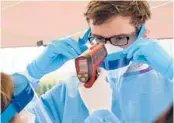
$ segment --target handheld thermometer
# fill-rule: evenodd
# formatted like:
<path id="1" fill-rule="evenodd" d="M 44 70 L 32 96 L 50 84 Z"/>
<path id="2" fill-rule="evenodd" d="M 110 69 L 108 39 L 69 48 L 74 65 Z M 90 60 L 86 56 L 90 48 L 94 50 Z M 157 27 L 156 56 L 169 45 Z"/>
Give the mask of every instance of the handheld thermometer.
<path id="1" fill-rule="evenodd" d="M 83 85 L 87 88 L 90 88 L 93 84 L 95 81 L 97 77 L 97 69 L 104 60 L 107 55 L 107 51 L 104 45 L 105 44 L 99 43 L 94 44 L 91 48 L 90 48 L 82 54 L 82 55 L 75 59 L 75 63 L 77 75 L 79 80 L 84 83 L 86 83 Z"/>

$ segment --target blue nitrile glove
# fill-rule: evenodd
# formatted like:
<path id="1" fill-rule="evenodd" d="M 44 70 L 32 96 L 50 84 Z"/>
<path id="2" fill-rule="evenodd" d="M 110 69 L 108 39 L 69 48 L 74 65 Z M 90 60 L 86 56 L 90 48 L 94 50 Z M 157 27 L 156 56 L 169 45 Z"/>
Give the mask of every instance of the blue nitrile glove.
<path id="1" fill-rule="evenodd" d="M 55 70 L 59 68 L 66 62 L 71 59 L 73 59 L 77 57 L 85 50 L 85 46 L 81 46 L 78 42 L 71 38 L 64 38 L 66 39 L 56 40 L 52 41 L 46 48 L 42 54 L 35 60 L 30 64 L 27 67 L 27 69 L 30 75 L 35 78 L 39 79 L 46 74 Z"/>
<path id="2" fill-rule="evenodd" d="M 133 61 L 141 63 L 145 63 L 149 65 L 155 70 L 158 72 L 159 72 L 164 76 L 170 79 L 172 79 L 173 75 L 173 61 L 172 57 L 169 56 L 165 50 L 161 47 L 160 46 L 157 42 L 151 39 L 145 38 L 138 38 L 136 42 L 131 45 L 126 49 L 125 49 L 123 53 L 126 54 L 127 54 L 127 59 L 132 58 L 132 62 Z"/>

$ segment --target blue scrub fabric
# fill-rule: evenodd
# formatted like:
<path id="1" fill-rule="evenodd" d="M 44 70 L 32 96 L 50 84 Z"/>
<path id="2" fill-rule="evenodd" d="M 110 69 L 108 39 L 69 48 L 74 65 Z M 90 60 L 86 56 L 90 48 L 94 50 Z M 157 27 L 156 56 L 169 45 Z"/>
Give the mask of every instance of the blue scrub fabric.
<path id="1" fill-rule="evenodd" d="M 41 107 L 43 107 L 45 113 L 51 121 L 48 122 L 59 123 L 115 123 L 119 122 L 124 123 L 149 123 L 153 121 L 163 111 L 170 105 L 173 100 L 173 85 L 170 80 L 166 79 L 154 70 L 150 70 L 148 71 L 144 70 L 143 72 L 134 72 L 127 74 L 127 73 L 118 79 L 114 72 L 108 74 L 107 79 L 108 83 L 110 83 L 113 90 L 112 108 L 112 112 L 107 111 L 105 110 L 101 110 L 97 111 L 91 115 L 89 115 L 88 111 L 82 100 L 78 91 L 78 87 L 81 83 L 77 77 L 73 77 L 66 80 L 67 81 L 62 81 L 57 84 L 50 90 L 46 93 L 42 95 L 38 101 L 36 101 L 30 111 L 35 114 L 36 118 L 36 123 L 47 123 L 43 115 L 39 112 Z M 118 83 L 121 83 L 118 89 Z"/>

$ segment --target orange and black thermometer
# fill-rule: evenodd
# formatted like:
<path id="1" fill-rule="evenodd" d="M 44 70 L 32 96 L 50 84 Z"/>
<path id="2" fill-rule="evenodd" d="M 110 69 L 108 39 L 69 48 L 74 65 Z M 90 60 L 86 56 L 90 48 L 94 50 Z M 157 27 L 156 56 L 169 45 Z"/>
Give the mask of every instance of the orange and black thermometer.
<path id="1" fill-rule="evenodd" d="M 90 48 L 82 54 L 82 55 L 75 59 L 75 63 L 77 75 L 79 80 L 84 83 L 86 83 L 83 85 L 87 88 L 90 88 L 93 84 L 95 81 L 97 77 L 97 69 L 104 60 L 107 55 L 107 52 L 105 47 L 104 44 L 100 43 L 97 43 L 95 44 Z"/>

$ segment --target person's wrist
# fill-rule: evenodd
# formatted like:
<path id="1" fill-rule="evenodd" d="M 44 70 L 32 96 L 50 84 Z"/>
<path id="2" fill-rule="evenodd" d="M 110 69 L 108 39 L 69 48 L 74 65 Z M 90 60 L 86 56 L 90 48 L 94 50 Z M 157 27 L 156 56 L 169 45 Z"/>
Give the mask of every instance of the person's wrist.
<path id="1" fill-rule="evenodd" d="M 27 69 L 29 75 L 33 78 L 38 79 L 42 78 L 45 74 L 40 70 L 39 69 L 36 64 L 36 61 L 31 62 L 33 63 L 28 64 Z"/>
<path id="2" fill-rule="evenodd" d="M 23 72 L 27 79 L 31 82 L 38 82 L 40 79 L 33 77 L 30 75 L 28 70 L 27 69 Z"/>

